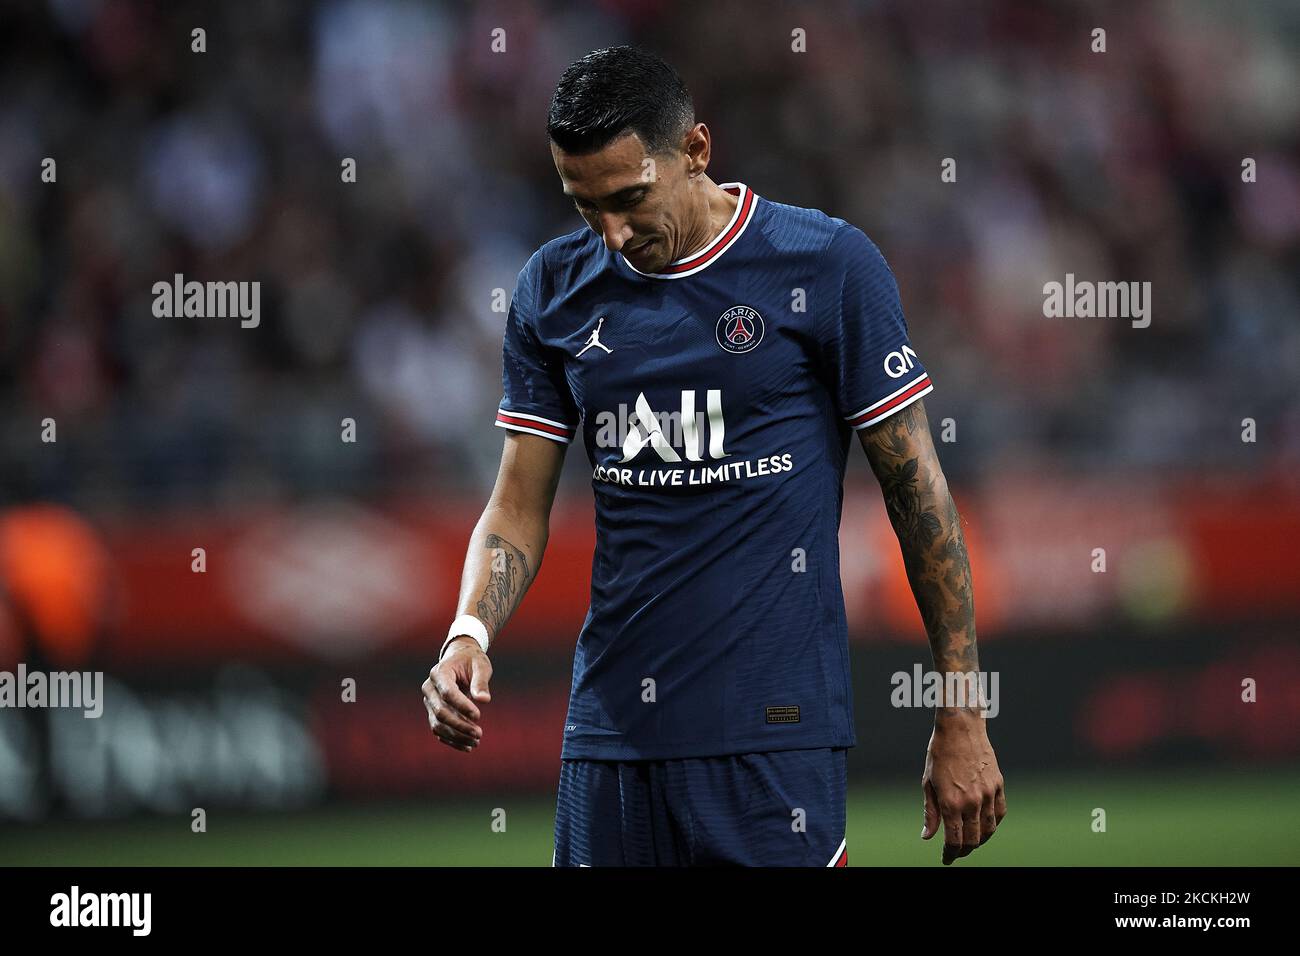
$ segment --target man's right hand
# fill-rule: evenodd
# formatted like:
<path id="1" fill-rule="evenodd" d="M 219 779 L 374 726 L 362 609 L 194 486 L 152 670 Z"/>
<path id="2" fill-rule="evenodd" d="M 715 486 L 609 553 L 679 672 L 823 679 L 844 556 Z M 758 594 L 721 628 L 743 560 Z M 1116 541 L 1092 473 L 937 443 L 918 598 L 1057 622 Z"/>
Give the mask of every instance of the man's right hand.
<path id="1" fill-rule="evenodd" d="M 476 641 L 470 636 L 459 636 L 449 643 L 442 658 L 431 670 L 421 687 L 431 729 L 444 744 L 465 752 L 471 752 L 482 739 L 481 712 L 475 702 L 490 703 L 489 683 L 492 673 L 491 663 Z"/>

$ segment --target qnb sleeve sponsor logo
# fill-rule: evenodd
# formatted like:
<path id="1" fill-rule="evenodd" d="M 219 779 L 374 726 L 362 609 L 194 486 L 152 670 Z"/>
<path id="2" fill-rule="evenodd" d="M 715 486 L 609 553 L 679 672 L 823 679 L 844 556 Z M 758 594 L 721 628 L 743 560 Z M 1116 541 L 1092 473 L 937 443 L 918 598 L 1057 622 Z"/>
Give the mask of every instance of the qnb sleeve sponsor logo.
<path id="1" fill-rule="evenodd" d="M 73 885 L 68 893 L 58 893 L 51 896 L 50 924 L 54 927 L 130 927 L 134 936 L 148 936 L 151 930 L 151 893 L 82 893 L 77 885 Z"/>
<path id="2" fill-rule="evenodd" d="M 908 346 L 904 345 L 901 350 L 891 352 L 885 357 L 883 365 L 885 373 L 892 378 L 898 378 L 904 375 L 916 365 L 917 353 Z"/>
<path id="3" fill-rule="evenodd" d="M 709 459 L 719 459 L 729 456 L 724 447 L 725 430 L 720 389 L 707 389 L 706 394 L 707 423 L 704 414 L 696 411 L 696 389 L 682 389 L 680 411 L 661 414 L 654 411 L 643 393 L 639 393 L 635 405 L 636 413 L 629 420 L 622 446 L 623 455 L 619 464 L 630 462 L 648 446 L 665 462 L 702 461 L 702 432 L 707 430 L 708 440 L 707 450 Z"/>

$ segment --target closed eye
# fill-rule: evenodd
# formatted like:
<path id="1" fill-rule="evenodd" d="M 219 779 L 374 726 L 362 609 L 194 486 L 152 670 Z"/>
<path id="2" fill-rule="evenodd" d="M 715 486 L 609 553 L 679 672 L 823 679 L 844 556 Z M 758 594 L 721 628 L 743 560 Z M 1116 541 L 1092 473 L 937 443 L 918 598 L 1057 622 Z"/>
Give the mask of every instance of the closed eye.
<path id="1" fill-rule="evenodd" d="M 617 202 L 614 208 L 621 210 L 628 210 L 640 205 L 645 198 L 645 192 L 641 191 Z M 579 213 L 585 216 L 595 215 L 597 211 L 596 207 L 575 198 L 574 203 L 575 207 Z"/>

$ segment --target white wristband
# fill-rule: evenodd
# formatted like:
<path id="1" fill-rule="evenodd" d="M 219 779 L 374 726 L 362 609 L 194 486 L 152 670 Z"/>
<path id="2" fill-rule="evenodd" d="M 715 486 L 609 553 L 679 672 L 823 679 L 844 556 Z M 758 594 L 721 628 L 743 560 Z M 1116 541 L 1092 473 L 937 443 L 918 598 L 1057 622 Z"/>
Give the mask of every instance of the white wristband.
<path id="1" fill-rule="evenodd" d="M 449 643 L 458 636 L 470 636 L 477 642 L 484 653 L 488 650 L 489 640 L 486 628 L 482 621 L 472 615 L 466 614 L 458 617 L 452 624 L 437 659 L 440 661 Z"/>

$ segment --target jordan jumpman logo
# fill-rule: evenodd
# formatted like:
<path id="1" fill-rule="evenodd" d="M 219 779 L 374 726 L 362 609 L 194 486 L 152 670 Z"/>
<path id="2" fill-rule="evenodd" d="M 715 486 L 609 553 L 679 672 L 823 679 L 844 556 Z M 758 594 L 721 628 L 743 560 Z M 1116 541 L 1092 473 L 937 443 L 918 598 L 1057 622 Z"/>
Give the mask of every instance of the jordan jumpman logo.
<path id="1" fill-rule="evenodd" d="M 609 354 L 612 350 L 599 341 L 599 335 L 601 326 L 603 325 L 604 317 L 601 317 L 598 321 L 598 325 L 582 349 L 578 352 L 576 357 L 580 357 L 586 350 L 594 346 L 601 348 Z"/>

